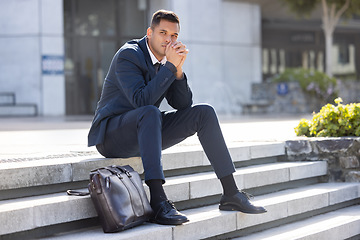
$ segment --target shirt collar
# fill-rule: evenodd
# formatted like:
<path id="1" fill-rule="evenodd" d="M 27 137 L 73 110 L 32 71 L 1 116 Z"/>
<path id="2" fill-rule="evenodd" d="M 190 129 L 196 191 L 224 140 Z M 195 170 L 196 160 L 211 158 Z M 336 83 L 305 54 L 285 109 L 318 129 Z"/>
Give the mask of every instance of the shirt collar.
<path id="1" fill-rule="evenodd" d="M 157 64 L 155 63 L 165 64 L 167 60 L 166 57 L 166 56 L 159 62 L 155 56 L 150 49 L 147 41 L 148 40 L 147 37 L 145 42 L 146 42 L 147 49 L 150 55 L 152 62 L 153 65 Z"/>

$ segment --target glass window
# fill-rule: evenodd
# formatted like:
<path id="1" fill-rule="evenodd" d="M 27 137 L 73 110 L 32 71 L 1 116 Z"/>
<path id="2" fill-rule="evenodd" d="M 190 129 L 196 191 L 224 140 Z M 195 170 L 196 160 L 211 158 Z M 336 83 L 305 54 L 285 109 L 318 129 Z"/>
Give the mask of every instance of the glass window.
<path id="1" fill-rule="evenodd" d="M 263 74 L 268 74 L 269 72 L 269 53 L 268 49 L 264 48 L 262 51 L 262 70 Z"/>
<path id="2" fill-rule="evenodd" d="M 106 75 L 113 56 L 119 47 L 125 42 L 134 38 L 140 38 L 145 35 L 148 24 L 146 21 L 147 5 L 147 0 L 141 0 L 137 1 L 131 0 L 64 0 L 64 19 L 65 41 L 65 68 L 66 90 L 66 108 L 67 114 L 93 114 L 100 96 L 103 82 Z"/>
<path id="3" fill-rule="evenodd" d="M 271 61 L 270 70 L 271 74 L 276 74 L 277 72 L 277 65 L 278 67 L 277 60 L 277 53 L 276 49 L 271 49 L 270 51 L 271 57 Z"/>
<path id="4" fill-rule="evenodd" d="M 118 24 L 118 31 L 121 32 L 121 42 L 123 43 L 131 39 L 143 37 L 146 33 L 146 30 L 148 26 L 146 15 L 146 11 L 142 10 L 144 6 L 141 3 L 144 1 L 125 0 L 121 0 L 123 1 L 119 1 Z"/>
<path id="5" fill-rule="evenodd" d="M 334 59 L 333 64 L 333 73 L 339 75 L 347 75 L 351 74 L 356 73 L 355 60 L 355 48 L 354 44 L 350 44 L 342 43 L 341 44 L 337 44 L 333 45 L 333 55 Z"/>
<path id="6" fill-rule="evenodd" d="M 286 65 L 286 56 L 285 51 L 284 49 L 280 49 L 279 52 L 279 73 L 281 73 L 285 71 Z"/>
<path id="7" fill-rule="evenodd" d="M 112 0 L 101 0 L 103 1 L 95 0 L 78 0 L 73 2 L 72 6 L 73 16 L 73 33 L 77 35 L 84 36 L 115 36 L 116 32 L 115 31 L 115 2 Z"/>

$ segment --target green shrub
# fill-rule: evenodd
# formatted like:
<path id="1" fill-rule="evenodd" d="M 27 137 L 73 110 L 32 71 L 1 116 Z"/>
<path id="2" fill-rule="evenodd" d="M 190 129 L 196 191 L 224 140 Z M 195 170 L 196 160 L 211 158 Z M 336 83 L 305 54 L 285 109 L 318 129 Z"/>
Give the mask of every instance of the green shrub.
<path id="1" fill-rule="evenodd" d="M 360 103 L 353 103 L 345 105 L 342 104 L 342 99 L 338 97 L 335 101 L 336 105 L 328 104 L 322 107 L 319 113 L 314 113 L 312 120 L 301 119 L 299 125 L 295 128 L 295 132 L 298 136 L 317 137 L 331 137 L 354 136 L 360 136 Z"/>
<path id="2" fill-rule="evenodd" d="M 335 78 L 330 78 L 329 76 L 322 72 L 311 69 L 295 68 L 287 68 L 284 72 L 274 77 L 271 81 L 276 83 L 283 82 L 298 82 L 304 92 L 315 95 L 317 97 L 326 102 L 328 102 L 338 96 L 336 90 L 337 82 Z"/>

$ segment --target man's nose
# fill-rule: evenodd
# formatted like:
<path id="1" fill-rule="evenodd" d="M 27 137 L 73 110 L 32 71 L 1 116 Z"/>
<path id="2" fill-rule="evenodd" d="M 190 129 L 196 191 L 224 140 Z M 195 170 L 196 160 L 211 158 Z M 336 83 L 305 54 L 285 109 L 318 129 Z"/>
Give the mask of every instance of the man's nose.
<path id="1" fill-rule="evenodd" d="M 165 40 L 167 43 L 171 42 L 171 37 L 172 36 L 168 35 L 165 37 Z"/>

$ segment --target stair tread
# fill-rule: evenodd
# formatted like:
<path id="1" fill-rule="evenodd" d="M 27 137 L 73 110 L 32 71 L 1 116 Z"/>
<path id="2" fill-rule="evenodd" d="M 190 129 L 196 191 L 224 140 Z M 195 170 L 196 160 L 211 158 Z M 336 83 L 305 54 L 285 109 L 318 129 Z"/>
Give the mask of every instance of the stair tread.
<path id="1" fill-rule="evenodd" d="M 350 200 L 359 197 L 359 184 L 349 183 L 322 183 L 304 187 L 296 188 L 263 195 L 257 197 L 252 202 L 257 205 L 262 205 L 268 209 L 268 213 L 259 215 L 248 215 L 240 213 L 219 211 L 217 205 L 213 205 L 182 211 L 190 218 L 192 225 L 198 222 L 211 221 L 214 219 L 218 221 L 223 221 L 222 218 L 240 218 L 237 228 L 243 228 L 296 214 L 317 209 L 341 202 Z M 19 212 L 17 216 L 7 204 L 2 205 L 1 217 L 0 221 L 3 222 L 3 226 L 14 226 L 7 216 L 12 215 L 12 221 L 25 221 L 31 227 L 42 226 L 48 224 L 54 224 L 58 221 L 71 221 L 79 219 L 74 216 L 77 213 L 81 215 L 80 219 L 83 217 L 87 218 L 96 216 L 89 197 L 79 197 L 67 196 L 63 194 L 52 194 L 52 196 L 48 196 L 48 203 L 44 203 L 44 209 L 40 208 L 41 203 L 34 198 L 29 202 L 22 204 L 28 206 L 29 214 L 27 219 L 23 219 L 23 212 Z M 26 229 L 25 223 L 15 225 L 17 226 Z M 72 206 L 68 204 L 63 200 L 73 202 Z M 318 202 L 315 205 L 311 205 L 314 201 Z M 51 205 L 56 201 L 60 204 Z M 52 214 L 47 213 L 51 210 Z M 30 221 L 32 217 L 34 222 Z M 42 201 L 46 202 L 46 199 Z"/>
<path id="2" fill-rule="evenodd" d="M 273 240 L 305 239 L 329 239 L 345 239 L 359 234 L 360 230 L 360 205 L 357 205 L 345 208 L 334 211 L 316 216 L 310 218 L 267 230 L 249 235 L 244 237 L 234 238 L 237 240 L 256 240 L 260 239 Z"/>
<path id="3" fill-rule="evenodd" d="M 332 197 L 339 196 L 348 193 L 353 199 L 359 197 L 359 183 L 320 183 L 309 186 L 286 190 L 259 196 L 252 201 L 255 205 L 262 205 L 269 211 L 265 214 L 253 215 L 230 211 L 220 211 L 217 205 L 213 205 L 181 211 L 187 215 L 190 221 L 180 226 L 160 226 L 156 224 L 147 223 L 141 226 L 118 233 L 104 235 L 100 227 L 91 228 L 63 234 L 47 238 L 56 240 L 67 239 L 120 239 L 188 239 L 195 235 L 199 238 L 204 238 L 213 236 L 276 220 L 290 216 L 293 214 L 299 214 L 299 212 L 293 211 L 289 211 L 297 205 L 304 206 L 303 211 L 310 211 L 315 209 L 307 203 L 319 199 L 323 199 L 323 206 L 318 205 L 316 208 L 322 208 L 338 202 L 330 200 Z M 342 200 L 345 201 L 350 199 L 348 198 Z M 213 226 L 209 228 L 203 226 Z"/>
<path id="4" fill-rule="evenodd" d="M 271 163 L 254 166 L 250 166 L 236 169 L 234 176 L 236 180 L 240 177 L 248 176 L 250 177 L 255 173 L 263 175 L 267 173 L 271 174 L 277 170 L 283 170 L 290 171 L 291 168 L 298 169 L 302 167 L 307 167 L 309 166 L 318 170 L 322 174 L 326 173 L 326 165 L 322 162 L 295 162 L 291 163 L 285 162 L 279 162 L 275 163 Z M 35 205 L 39 206 L 45 203 L 45 204 L 67 201 L 71 201 L 77 199 L 81 199 L 73 196 L 69 196 L 64 192 L 56 193 L 12 199 L 0 201 L 0 213 L 2 209 L 7 210 L 21 208 L 28 203 L 32 206 Z M 173 189 L 173 191 L 179 191 L 179 185 L 181 184 L 190 185 L 194 183 L 209 185 L 211 179 L 212 180 L 217 183 L 216 192 L 209 191 L 210 186 L 206 189 L 207 195 L 214 195 L 222 193 L 221 185 L 214 172 L 205 172 L 203 173 L 197 173 L 172 177 L 168 177 L 164 185 L 165 191 Z M 188 198 L 196 198 L 200 196 L 189 196 L 186 198 L 176 199 L 172 198 L 172 194 L 168 192 L 168 195 L 174 202 L 188 200 Z M 261 178 L 262 183 L 261 185 L 267 186 L 266 185 L 273 182 L 269 179 Z M 243 189 L 243 185 L 244 179 L 239 179 L 241 180 L 236 182 L 240 185 L 239 188 Z M 303 177 L 310 177 L 317 176 L 319 175 L 307 175 Z M 287 181 L 291 180 L 289 176 L 285 176 Z M 144 184 L 145 191 L 148 191 L 148 187 Z M 87 189 L 77 189 L 80 191 L 87 191 Z M 184 190 L 189 192 L 189 189 Z M 309 174 L 309 171 L 305 172 Z"/>
<path id="5" fill-rule="evenodd" d="M 200 146 L 187 146 L 180 148 L 170 148 L 163 153 L 163 166 L 165 171 L 189 168 L 201 171 L 193 174 L 183 170 L 176 172 L 177 176 L 167 177 L 164 187 L 169 198 L 179 205 L 183 213 L 189 217 L 190 222 L 180 226 L 165 226 L 149 223 L 115 234 L 104 234 L 100 226 L 71 232 L 65 232 L 45 239 L 141 239 L 183 239 L 206 238 L 228 233 L 263 224 L 268 224 L 273 221 L 286 221 L 288 217 L 304 216 L 354 204 L 355 200 L 360 198 L 360 183 L 321 183 L 313 184 L 316 178 L 327 174 L 327 161 L 299 162 L 275 162 L 275 157 L 285 155 L 284 143 L 263 143 L 259 142 L 231 146 L 229 150 L 235 162 L 249 161 L 248 164 L 259 164 L 239 168 L 233 175 L 240 189 L 252 189 L 256 192 L 272 192 L 257 196 L 251 201 L 256 205 L 262 205 L 269 211 L 265 214 L 255 215 L 244 214 L 239 212 L 220 211 L 217 204 L 198 207 L 197 203 L 206 197 L 204 204 L 214 203 L 222 191 L 221 185 L 213 171 L 205 172 L 209 169 L 200 167 L 211 166 Z M 58 224 L 93 218 L 97 216 L 89 195 L 83 197 L 67 196 L 65 192 L 0 201 L 0 235 L 20 232 Z M 0 185 L 1 190 L 11 189 L 31 187 L 53 186 L 52 184 L 62 183 L 64 187 L 73 182 L 88 181 L 89 171 L 95 168 L 108 165 L 123 165 L 130 164 L 137 172 L 142 172 L 141 158 L 121 159 L 106 159 L 97 154 L 85 156 L 64 158 L 49 161 L 47 158 L 19 163 L 0 163 L 0 174 L 6 173 L 4 180 Z M 149 191 L 146 185 L 145 189 L 149 197 Z M 309 184 L 313 185 L 301 186 L 298 184 Z M 250 161 L 254 159 L 261 159 L 258 161 Z M 21 181 L 16 184 L 10 185 L 17 181 Z M 280 190 L 274 193 L 274 189 Z M 29 179 L 22 182 L 24 178 Z M 48 191 L 53 192 L 60 190 Z"/>
<path id="6" fill-rule="evenodd" d="M 88 180 L 89 172 L 93 169 L 114 164 L 119 165 L 131 165 L 138 173 L 143 173 L 142 163 L 139 157 L 123 159 L 117 158 L 107 158 L 101 157 L 98 153 L 93 156 L 87 156 L 63 158 L 53 159 L 43 159 L 19 162 L 10 162 L 0 163 L 0 175 L 2 175 L 4 180 L 0 182 L 0 189 L 4 190 L 9 189 L 15 189 L 25 187 L 38 186 L 54 184 L 81 181 Z M 170 151 L 164 152 L 163 157 L 163 168 L 165 171 L 169 170 L 190 168 L 194 167 L 211 166 L 200 146 L 195 147 L 184 148 L 180 149 L 176 148 Z M 235 162 L 250 160 L 256 158 L 278 156 L 284 154 L 284 143 L 258 143 L 256 144 L 241 144 L 229 148 Z"/>
<path id="7" fill-rule="evenodd" d="M 67 196 L 65 192 L 58 193 L 0 201 L 0 221 L 7 224 L 9 218 L 14 219 L 14 221 L 23 222 L 22 224 L 17 224 L 11 225 L 11 221 L 8 228 L 4 227 L 0 234 L 15 232 L 22 230 L 34 229 L 39 226 L 48 226 L 48 225 L 96 217 L 96 213 L 93 207 L 89 196 L 83 197 Z M 236 172 L 235 177 L 240 188 L 245 185 L 250 186 L 250 182 L 256 182 L 254 186 L 266 185 L 273 182 L 272 178 L 276 178 L 276 181 L 290 181 L 290 176 L 292 171 L 299 171 L 303 168 L 304 178 L 313 176 L 308 174 L 312 172 L 310 168 L 321 170 L 322 175 L 326 173 L 326 164 L 323 162 L 304 162 L 288 163 L 284 162 L 282 163 L 272 163 L 256 166 L 252 166 L 241 168 Z M 213 172 L 209 174 L 199 173 L 197 174 L 185 175 L 178 177 L 169 177 L 167 182 L 164 186 L 166 192 L 169 198 L 174 201 L 185 201 L 213 195 L 221 194 L 222 190 L 221 185 Z M 50 215 L 52 217 L 46 217 L 49 210 L 53 212 L 57 209 L 56 214 Z M 255 174 L 260 174 L 262 182 L 253 180 L 259 176 Z M 204 175 L 212 176 L 212 178 L 200 179 Z M 147 185 L 144 189 L 148 192 Z M 30 216 L 24 219 L 24 215 Z M 278 168 L 278 171 L 273 170 Z"/>

